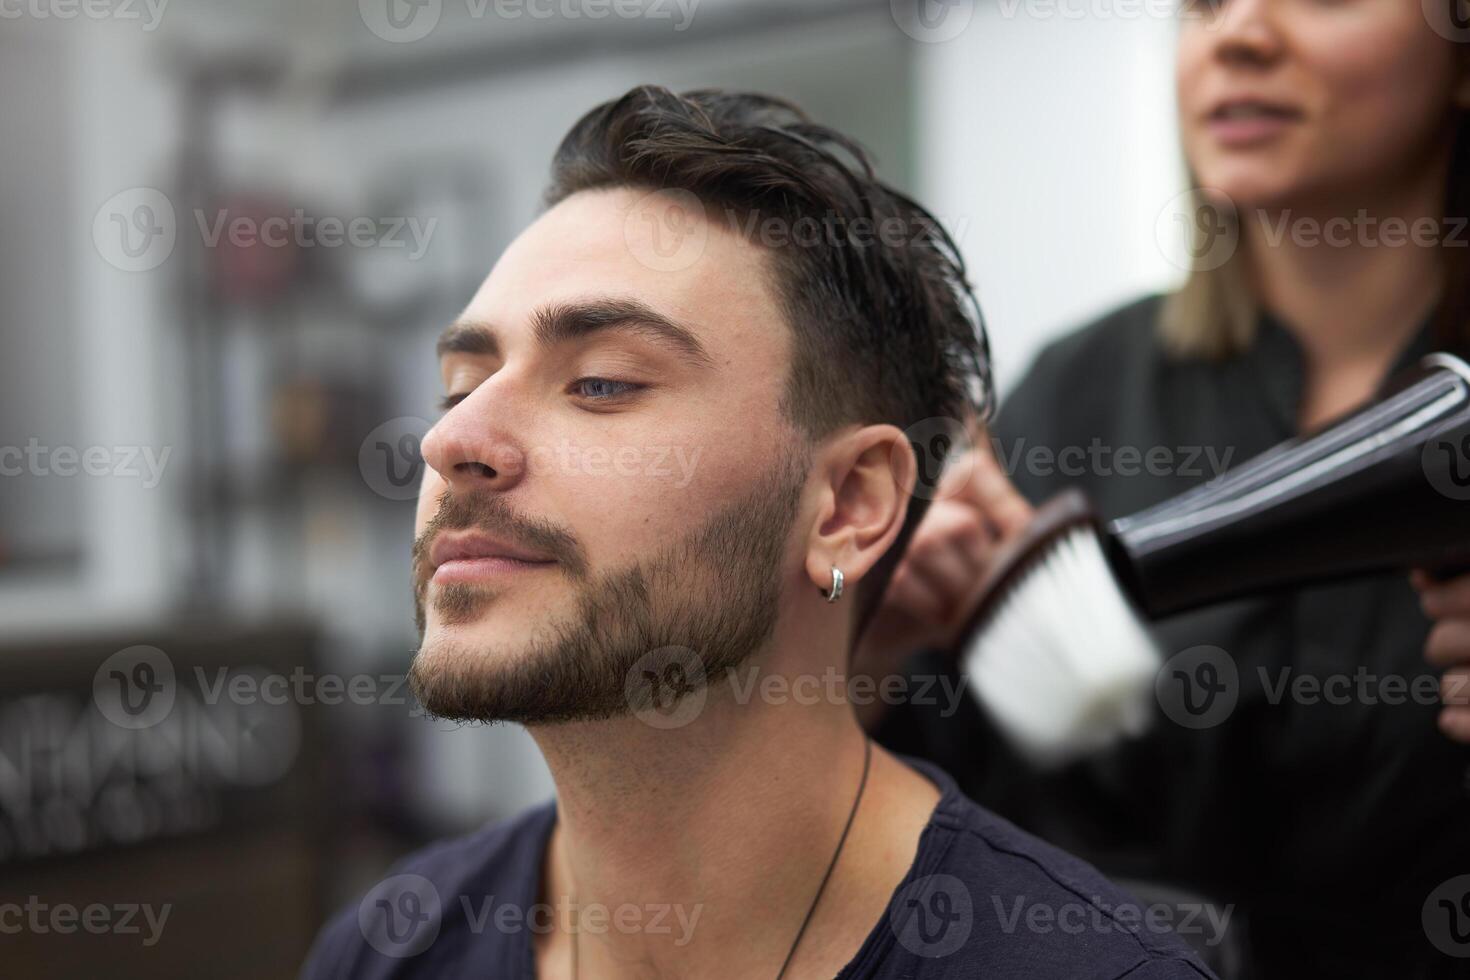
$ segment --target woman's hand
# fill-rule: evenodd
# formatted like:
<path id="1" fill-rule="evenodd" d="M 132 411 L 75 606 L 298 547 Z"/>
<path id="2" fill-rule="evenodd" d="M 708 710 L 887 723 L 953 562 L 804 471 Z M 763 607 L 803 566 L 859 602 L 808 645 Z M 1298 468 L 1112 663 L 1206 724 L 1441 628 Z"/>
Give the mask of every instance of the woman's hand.
<path id="1" fill-rule="evenodd" d="M 997 548 L 1026 526 L 1035 511 L 1005 475 L 993 453 L 989 439 L 982 431 L 973 448 L 954 458 L 945 470 L 931 502 L 891 580 L 879 608 L 856 648 L 852 671 L 881 679 L 896 671 L 909 655 L 925 647 L 953 644 L 972 609 L 976 587 Z"/>
<path id="2" fill-rule="evenodd" d="M 1426 644 L 1425 655 L 1429 663 L 1445 670 L 1440 683 L 1441 700 L 1444 705 L 1438 719 L 1441 730 L 1449 737 L 1459 742 L 1470 743 L 1470 573 L 1440 582 L 1424 571 L 1414 571 L 1410 580 L 1420 594 L 1423 611 L 1434 623 Z"/>

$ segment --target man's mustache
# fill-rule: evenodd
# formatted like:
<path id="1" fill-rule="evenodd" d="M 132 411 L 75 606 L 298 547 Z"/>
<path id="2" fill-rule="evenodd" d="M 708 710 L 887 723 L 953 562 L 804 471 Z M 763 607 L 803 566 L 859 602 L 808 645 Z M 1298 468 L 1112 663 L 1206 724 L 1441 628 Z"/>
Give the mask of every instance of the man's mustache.
<path id="1" fill-rule="evenodd" d="M 424 582 L 432 571 L 428 565 L 429 550 L 441 532 L 473 529 L 483 531 L 556 560 L 568 574 L 578 578 L 586 576 L 587 564 L 583 550 L 570 530 L 543 519 L 531 518 L 515 511 L 503 497 L 491 492 L 454 493 L 446 489 L 440 496 L 438 510 L 415 540 L 412 549 L 412 562 L 417 581 Z"/>

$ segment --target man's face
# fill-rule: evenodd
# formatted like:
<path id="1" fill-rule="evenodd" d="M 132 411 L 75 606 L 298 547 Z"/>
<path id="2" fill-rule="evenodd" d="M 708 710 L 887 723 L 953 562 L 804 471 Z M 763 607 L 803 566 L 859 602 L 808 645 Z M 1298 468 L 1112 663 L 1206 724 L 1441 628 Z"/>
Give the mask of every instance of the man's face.
<path id="1" fill-rule="evenodd" d="M 618 715 L 629 709 L 624 684 L 646 654 L 672 646 L 688 649 L 715 675 L 770 639 L 781 595 L 801 577 L 801 556 L 788 547 L 806 467 L 804 444 L 779 407 L 789 373 L 792 341 L 767 279 L 765 257 L 722 225 L 663 195 L 619 189 L 577 193 L 546 213 L 510 245 L 441 345 L 441 375 L 452 404 L 423 441 L 427 469 L 417 505 L 413 573 L 421 643 L 411 678 L 427 710 L 447 717 L 531 723 Z"/>

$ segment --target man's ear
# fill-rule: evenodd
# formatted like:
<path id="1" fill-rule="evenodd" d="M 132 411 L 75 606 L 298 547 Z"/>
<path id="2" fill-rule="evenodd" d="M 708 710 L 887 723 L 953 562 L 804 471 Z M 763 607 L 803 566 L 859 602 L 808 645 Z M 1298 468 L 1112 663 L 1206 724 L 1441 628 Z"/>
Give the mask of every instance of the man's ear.
<path id="1" fill-rule="evenodd" d="M 846 587 L 854 587 L 888 550 L 902 529 L 916 478 L 916 463 L 913 450 L 903 431 L 893 425 L 873 425 L 854 429 L 830 440 L 818 454 L 816 469 L 821 496 L 807 545 L 805 569 L 814 586 L 825 591 L 831 587 L 833 565 L 843 573 Z"/>

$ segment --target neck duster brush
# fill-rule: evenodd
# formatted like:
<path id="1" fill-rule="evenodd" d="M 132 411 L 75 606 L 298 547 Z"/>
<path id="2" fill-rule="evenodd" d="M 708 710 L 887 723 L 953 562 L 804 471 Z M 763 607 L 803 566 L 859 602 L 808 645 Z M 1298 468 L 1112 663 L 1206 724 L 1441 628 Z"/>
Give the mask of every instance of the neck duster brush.
<path id="1" fill-rule="evenodd" d="M 952 654 L 961 659 L 986 710 L 1017 748 L 1039 765 L 1058 764 L 1143 731 L 1153 716 L 1154 681 L 1162 660 L 1145 623 L 1220 602 L 1387 571 L 1423 567 L 1448 575 L 1470 567 L 1470 365 L 1448 354 L 1433 354 L 1389 382 L 1376 400 L 1312 435 L 1289 440 L 1205 484 L 1130 516 L 1103 523 L 1083 493 L 1071 488 L 1041 506 L 1027 529 L 998 553 L 971 600 L 972 616 Z"/>

